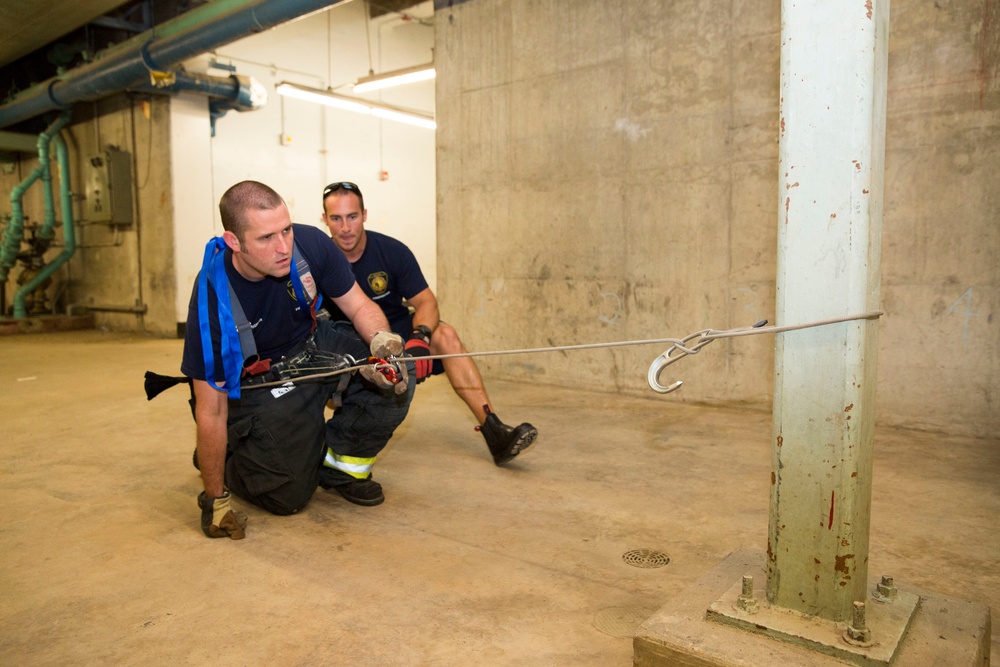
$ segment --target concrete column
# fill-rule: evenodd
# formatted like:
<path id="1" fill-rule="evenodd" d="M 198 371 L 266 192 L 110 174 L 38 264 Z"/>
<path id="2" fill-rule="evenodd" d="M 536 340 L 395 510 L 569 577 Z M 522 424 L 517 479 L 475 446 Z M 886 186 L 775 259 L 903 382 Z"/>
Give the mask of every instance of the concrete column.
<path id="1" fill-rule="evenodd" d="M 879 310 L 888 19 L 888 0 L 783 0 L 781 9 L 780 146 L 778 261 L 775 312 L 779 326 Z M 877 330 L 877 320 L 843 323 L 777 335 L 775 354 L 774 437 L 768 556 L 767 600 L 775 605 L 837 621 L 850 619 L 854 600 L 866 600 L 868 563 Z"/>

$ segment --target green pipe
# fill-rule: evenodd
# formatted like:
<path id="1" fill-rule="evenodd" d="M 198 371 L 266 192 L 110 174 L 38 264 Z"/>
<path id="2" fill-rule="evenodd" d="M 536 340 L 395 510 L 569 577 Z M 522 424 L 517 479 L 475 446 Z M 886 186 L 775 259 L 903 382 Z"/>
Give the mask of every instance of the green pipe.
<path id="1" fill-rule="evenodd" d="M 52 136 L 52 140 L 55 145 L 60 172 L 60 195 L 63 224 L 63 250 L 55 260 L 43 267 L 37 275 L 17 291 L 14 297 L 14 318 L 23 318 L 27 316 L 24 298 L 53 274 L 59 267 L 70 259 L 75 252 L 76 247 L 74 223 L 73 219 L 68 152 L 65 144 L 58 132 Z"/>
<path id="2" fill-rule="evenodd" d="M 10 221 L 4 230 L 3 238 L 0 244 L 0 283 L 6 282 L 10 269 L 14 267 L 23 237 L 23 228 L 24 216 L 22 200 L 24 191 L 40 177 L 47 169 L 47 161 L 34 169 L 23 182 L 13 188 L 10 196 L 12 212 Z M 47 158 L 47 151 L 44 151 Z"/>
<path id="3" fill-rule="evenodd" d="M 37 148 L 37 139 L 34 135 L 0 130 L 0 151 L 11 151 L 23 153 L 33 153 Z"/>
<path id="4" fill-rule="evenodd" d="M 39 140 L 39 161 L 46 166 L 42 171 L 41 178 L 43 191 L 44 211 L 44 215 L 43 222 L 37 233 L 38 238 L 49 242 L 54 236 L 53 230 L 55 218 L 54 204 L 52 190 L 51 168 L 49 163 L 48 142 L 47 140 L 43 149 L 41 137 Z"/>
<path id="5" fill-rule="evenodd" d="M 55 211 L 51 183 L 51 170 L 49 165 L 47 145 L 49 141 L 46 141 L 45 162 L 46 168 L 42 176 L 44 187 L 43 193 L 45 206 L 45 215 L 43 223 L 38 233 L 38 237 L 48 242 L 54 238 Z M 71 110 L 67 109 L 62 112 L 59 117 L 45 133 L 50 139 L 59 137 L 59 132 L 70 122 Z M 39 153 L 41 161 L 41 136 L 39 142 Z"/>
<path id="6" fill-rule="evenodd" d="M 45 160 L 29 174 L 24 181 L 13 188 L 10 196 L 12 212 L 11 218 L 4 230 L 3 238 L 0 244 L 0 283 L 6 282 L 10 269 L 14 267 L 23 237 L 23 228 L 24 216 L 22 200 L 24 192 L 48 169 L 47 152 L 47 140 L 45 147 L 39 147 L 40 157 L 44 156 Z"/>
<path id="7" fill-rule="evenodd" d="M 48 152 L 48 145 L 52 137 L 68 124 L 71 111 L 67 110 L 42 133 L 38 136 L 37 145 L 40 165 L 34 169 L 23 182 L 13 188 L 10 197 L 12 212 L 11 220 L 5 228 L 0 246 L 0 284 L 6 283 L 10 269 L 14 267 L 23 237 L 24 214 L 22 201 L 24 193 L 34 182 L 41 178 L 47 183 L 46 194 L 46 222 L 51 217 L 54 223 L 54 215 L 51 191 L 51 181 Z M 52 238 L 52 222 L 49 221 L 48 238 Z"/>

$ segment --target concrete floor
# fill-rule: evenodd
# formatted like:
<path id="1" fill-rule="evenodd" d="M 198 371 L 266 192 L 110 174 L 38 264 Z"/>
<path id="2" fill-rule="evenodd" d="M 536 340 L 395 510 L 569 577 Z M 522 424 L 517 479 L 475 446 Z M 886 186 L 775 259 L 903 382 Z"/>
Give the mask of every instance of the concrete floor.
<path id="1" fill-rule="evenodd" d="M 201 535 L 195 498 L 201 483 L 191 464 L 194 429 L 182 387 L 147 402 L 141 386 L 145 369 L 173 375 L 179 364 L 181 342 L 88 331 L 0 337 L 0 441 L 0 665 L 136 664 L 157 665 L 631 665 L 632 640 L 594 627 L 596 618 L 647 616 L 737 548 L 766 548 L 770 465 L 770 413 L 685 406 L 669 397 L 634 398 L 496 382 L 489 385 L 501 418 L 532 421 L 542 432 L 536 445 L 506 469 L 494 467 L 470 416 L 441 377 L 420 385 L 410 416 L 375 467 L 388 499 L 378 508 L 360 508 L 321 490 L 299 516 L 276 517 L 241 503 L 251 519 L 245 541 L 209 540 Z M 912 431 L 877 429 L 870 573 L 892 575 L 900 583 L 1000 608 L 1000 440 L 971 440 Z M 624 563 L 622 554 L 635 549 L 655 549 L 671 557 L 664 568 L 640 568 Z"/>

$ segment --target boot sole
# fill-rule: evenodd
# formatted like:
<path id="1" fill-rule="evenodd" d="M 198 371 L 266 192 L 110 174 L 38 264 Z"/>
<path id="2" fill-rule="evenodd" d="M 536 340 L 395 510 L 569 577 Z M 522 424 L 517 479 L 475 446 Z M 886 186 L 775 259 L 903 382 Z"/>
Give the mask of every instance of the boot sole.
<path id="1" fill-rule="evenodd" d="M 495 459 L 495 465 L 500 466 L 510 461 L 533 444 L 538 435 L 537 429 L 533 427 L 520 435 L 513 446 L 506 455 L 499 459 Z"/>
<path id="2" fill-rule="evenodd" d="M 345 490 L 340 487 L 333 487 L 341 496 L 350 502 L 362 506 L 375 506 L 383 503 L 386 498 L 383 494 L 376 498 L 363 498 L 346 493 Z"/>

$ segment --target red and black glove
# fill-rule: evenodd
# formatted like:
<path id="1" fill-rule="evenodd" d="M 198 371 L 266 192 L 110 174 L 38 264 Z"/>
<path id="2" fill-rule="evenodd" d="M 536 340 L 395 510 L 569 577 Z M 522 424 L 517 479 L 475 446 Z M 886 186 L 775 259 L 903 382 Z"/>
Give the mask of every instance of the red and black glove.
<path id="1" fill-rule="evenodd" d="M 413 330 L 410 338 L 405 345 L 405 350 L 407 355 L 414 358 L 416 380 L 418 384 L 422 382 L 431 374 L 433 366 L 433 360 L 422 359 L 419 357 L 425 357 L 430 355 L 429 343 L 430 341 L 430 329 L 423 325 Z"/>

